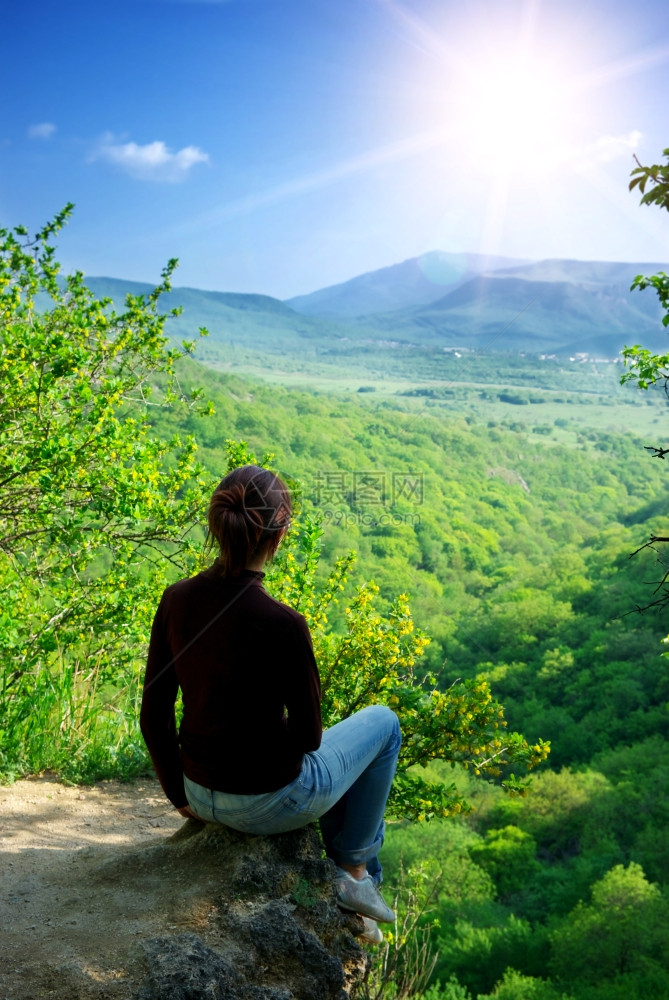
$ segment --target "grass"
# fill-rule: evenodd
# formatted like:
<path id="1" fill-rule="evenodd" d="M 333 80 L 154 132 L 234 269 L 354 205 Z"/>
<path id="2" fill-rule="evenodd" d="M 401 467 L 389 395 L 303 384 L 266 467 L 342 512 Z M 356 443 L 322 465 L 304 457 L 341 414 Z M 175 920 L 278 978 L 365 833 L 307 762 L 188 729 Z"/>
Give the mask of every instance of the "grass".
<path id="1" fill-rule="evenodd" d="M 7 782 L 25 774 L 38 774 L 48 769 L 57 773 L 61 780 L 76 784 L 111 778 L 126 780 L 148 771 L 151 765 L 138 725 L 138 701 L 141 689 L 141 672 L 112 688 L 105 685 L 100 664 L 85 663 L 59 652 L 35 672 L 20 676 L 0 707 L 0 777 Z"/>

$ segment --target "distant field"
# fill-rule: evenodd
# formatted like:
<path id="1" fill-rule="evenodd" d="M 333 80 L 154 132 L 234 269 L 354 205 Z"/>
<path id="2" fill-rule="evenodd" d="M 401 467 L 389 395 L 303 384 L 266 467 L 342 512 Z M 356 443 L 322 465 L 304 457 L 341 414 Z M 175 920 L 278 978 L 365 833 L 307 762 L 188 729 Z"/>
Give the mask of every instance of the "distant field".
<path id="1" fill-rule="evenodd" d="M 464 355 L 460 358 L 434 352 L 350 351 L 320 357 L 306 350 L 302 357 L 234 348 L 221 352 L 217 345 L 203 344 L 197 356 L 213 370 L 249 375 L 270 383 L 322 393 L 351 394 L 376 400 L 387 399 L 409 412 L 444 410 L 540 435 L 546 443 L 553 441 L 576 446 L 583 431 L 626 432 L 653 443 L 660 441 L 667 414 L 667 399 L 662 391 L 642 392 L 630 385 L 620 386 L 621 365 L 610 362 L 577 362 L 546 360 L 518 355 Z"/>

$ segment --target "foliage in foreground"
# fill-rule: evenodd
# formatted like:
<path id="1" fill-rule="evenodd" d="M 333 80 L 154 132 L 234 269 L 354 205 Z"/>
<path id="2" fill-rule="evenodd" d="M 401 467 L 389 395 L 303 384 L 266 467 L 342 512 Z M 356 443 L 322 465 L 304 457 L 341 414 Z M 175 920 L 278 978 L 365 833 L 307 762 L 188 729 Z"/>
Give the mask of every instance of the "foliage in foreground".
<path id="1" fill-rule="evenodd" d="M 645 389 L 657 382 L 663 383 L 666 387 L 669 381 L 669 354 L 656 354 L 638 345 L 631 347 L 625 347 L 622 353 L 628 370 L 621 378 L 621 382 L 633 381 L 640 388 Z M 654 164 L 646 167 L 637 161 L 638 166 L 631 173 L 630 190 L 637 188 L 642 193 L 641 204 L 655 205 L 660 208 L 669 211 L 669 147 L 662 152 L 668 164 Z M 663 272 L 651 276 L 637 275 L 631 289 L 653 287 L 665 312 L 662 322 L 665 327 L 669 327 L 669 276 Z"/>
<path id="2" fill-rule="evenodd" d="M 662 385 L 669 396 L 669 353 L 656 353 L 637 344 L 631 347 L 625 347 L 622 353 L 628 370 L 621 378 L 621 382 L 631 381 L 644 391 L 656 384 Z M 632 172 L 629 190 L 637 187 L 642 194 L 641 204 L 652 204 L 669 211 L 669 149 L 664 149 L 663 154 L 668 163 L 664 165 L 656 164 L 644 167 L 637 159 L 638 166 Z M 653 599 L 642 610 L 652 607 L 665 608 L 669 603 L 669 568 L 659 546 L 669 544 L 669 538 L 664 534 L 651 536 L 642 548 L 649 548 L 658 553 L 658 561 L 662 567 L 662 575 L 653 592 Z M 642 290 L 648 287 L 654 288 L 664 313 L 662 323 L 665 328 L 669 327 L 669 276 L 664 271 L 651 276 L 637 275 L 631 287 Z M 646 446 L 654 457 L 664 459 L 669 449 L 655 446 Z"/>
<path id="3" fill-rule="evenodd" d="M 456 675 L 476 686 L 476 674 L 486 662 L 491 686 L 523 731 L 554 735 L 562 771 L 539 773 L 527 798 L 496 796 L 487 810 L 483 802 L 497 790 L 486 782 L 462 786 L 460 768 L 418 771 L 431 784 L 458 778 L 450 803 L 465 799 L 479 807 L 467 820 L 391 826 L 384 854 L 389 886 L 399 882 L 396 842 L 415 871 L 427 855 L 439 861 L 429 886 L 439 890 L 416 927 L 441 952 L 436 984 L 425 991 L 425 1000 L 488 1000 L 624 1000 L 644 993 L 642 968 L 591 983 L 556 985 L 557 966 L 548 958 L 568 952 L 568 932 L 552 947 L 546 929 L 567 928 L 570 915 L 608 934 L 602 908 L 593 917 L 594 888 L 615 866 L 623 866 L 622 886 L 648 900 L 650 916 L 664 919 L 631 863 L 642 865 L 648 883 L 664 882 L 668 871 L 666 773 L 667 682 L 651 622 L 643 628 L 624 614 L 634 603 L 641 581 L 626 557 L 651 517 L 663 517 L 666 506 L 658 462 L 648 472 L 634 461 L 639 443 L 628 437 L 583 431 L 583 449 L 547 448 L 507 426 L 409 413 L 401 405 L 364 406 L 200 372 L 220 416 L 200 422 L 178 405 L 159 406 L 160 384 L 134 417 L 148 415 L 147 439 L 171 441 L 184 425 L 201 441 L 203 500 L 227 464 L 246 460 L 244 448 L 221 449 L 224 436 L 249 437 L 259 451 L 271 440 L 279 450 L 280 464 L 305 478 L 316 469 L 439 470 L 427 483 L 420 524 L 360 529 L 352 508 L 320 538 L 318 525 L 302 516 L 267 585 L 307 614 L 330 671 L 346 636 L 341 662 L 355 663 L 355 643 L 373 654 L 366 674 L 333 695 L 326 712 L 345 711 L 388 675 L 387 662 L 429 705 L 432 690 L 448 691 Z M 21 681 L 34 700 L 9 700 L 15 724 L 0 737 L 6 772 L 56 767 L 73 779 L 128 776 L 147 764 L 135 726 L 133 694 L 142 677 L 141 637 L 133 648 L 121 633 L 118 648 L 131 650 L 132 660 L 115 660 L 110 629 L 108 655 L 89 660 L 71 647 L 36 652 Z M 163 582 L 198 568 L 199 539 L 185 535 L 192 552 L 178 555 L 176 541 L 160 540 L 150 572 L 138 557 L 137 579 L 148 595 L 143 604 L 133 583 L 117 618 L 145 634 Z M 388 612 L 398 582 L 413 589 L 423 620 L 443 629 L 421 658 L 414 642 L 420 631 L 400 633 Z M 367 582 L 366 622 L 355 625 L 356 596 L 344 580 L 352 564 L 339 564 L 328 586 L 323 566 L 354 544 L 359 551 L 355 575 L 378 579 L 380 594 Z M 411 960 L 399 934 L 385 944 L 388 969 L 395 961 L 405 984 L 412 983 Z M 89 579 L 99 592 L 113 553 L 102 551 Z M 647 985 L 654 1000 L 669 998 L 669 988 L 655 967 Z M 439 816 L 429 792 L 421 788 L 413 808 Z M 435 684 L 417 685 L 429 656 L 432 669 L 442 669 Z M 114 470 L 101 458 L 100 482 L 115 489 Z M 0 556 L 5 613 L 5 583 L 10 554 Z M 402 663 L 404 649 L 415 659 L 409 671 Z M 120 420 L 134 401 L 127 399 L 116 412 Z M 410 915 L 400 903 L 400 928 Z M 522 474 L 532 494 L 517 484 Z M 182 559 L 183 570 L 165 560 Z M 402 724 L 414 725 L 409 711 Z"/>
<path id="4" fill-rule="evenodd" d="M 69 217 L 69 206 L 30 240 L 24 228 L 0 232 L 0 576 L 2 603 L 0 610 L 0 766 L 6 771 L 60 768 L 72 777 L 89 772 L 111 775 L 135 770 L 144 757 L 133 720 L 139 680 L 137 652 L 144 644 L 154 602 L 173 565 L 184 570 L 194 557 L 193 524 L 205 498 L 192 438 L 162 440 L 150 433 L 149 408 L 198 406 L 198 392 L 185 399 L 173 366 L 193 344 L 167 350 L 163 329 L 167 317 L 158 310 L 159 296 L 167 290 L 176 261 L 169 262 L 160 285 L 151 295 L 127 298 L 125 310 L 117 314 L 106 300 L 96 301 L 77 272 L 62 282 L 49 240 Z"/>
<path id="5" fill-rule="evenodd" d="M 108 300 L 96 301 L 77 273 L 60 285 L 53 250 L 47 241 L 67 219 L 69 206 L 30 241 L 24 229 L 0 232 L 0 376 L 7 387 L 0 402 L 0 581 L 3 593 L 0 698 L 0 764 L 5 772 L 54 768 L 72 779 L 130 773 L 145 762 L 137 729 L 137 700 L 149 625 L 162 588 L 175 577 L 193 574 L 202 564 L 202 545 L 193 528 L 202 517 L 213 485 L 196 462 L 194 438 L 161 440 L 151 431 L 150 408 L 198 407 L 199 391 L 185 397 L 176 378 L 175 363 L 193 344 L 169 350 L 159 300 L 177 263 L 170 261 L 160 286 L 148 295 L 127 297 L 125 312 L 116 313 Z M 547 747 L 504 732 L 503 713 L 484 681 L 468 681 L 445 692 L 429 689 L 415 677 L 414 666 L 428 640 L 413 624 L 406 597 L 400 594 L 386 616 L 374 608 L 375 586 L 359 587 L 347 609 L 345 634 L 335 634 L 328 617 L 344 584 L 353 557 L 338 561 L 324 584 L 316 585 L 321 527 L 306 514 L 297 524 L 268 582 L 276 595 L 304 613 L 313 631 L 326 688 L 325 724 L 331 724 L 369 703 L 382 701 L 396 708 L 406 735 L 393 806 L 397 814 L 414 818 L 460 810 L 466 805 L 453 787 L 427 784 L 406 769 L 439 758 L 496 776 L 509 764 L 524 770 L 546 757 Z M 228 444 L 227 468 L 254 460 L 243 444 Z M 522 782 L 510 775 L 507 786 L 522 790 Z"/>

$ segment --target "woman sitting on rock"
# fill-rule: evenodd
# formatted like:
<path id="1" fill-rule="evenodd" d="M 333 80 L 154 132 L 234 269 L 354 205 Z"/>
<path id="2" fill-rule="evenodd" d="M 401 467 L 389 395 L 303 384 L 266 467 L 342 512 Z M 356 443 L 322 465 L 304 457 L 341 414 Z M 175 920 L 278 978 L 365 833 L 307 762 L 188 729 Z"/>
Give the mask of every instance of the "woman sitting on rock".
<path id="1" fill-rule="evenodd" d="M 326 852 L 336 865 L 339 905 L 367 917 L 365 938 L 377 942 L 382 936 L 372 921 L 394 921 L 394 915 L 378 891 L 382 870 L 377 856 L 384 837 L 383 816 L 402 740 L 397 717 L 387 706 L 369 706 L 323 732 L 321 722 L 319 677 L 307 624 L 302 615 L 271 597 L 262 586 L 264 564 L 273 557 L 291 521 L 291 500 L 285 484 L 270 471 L 251 465 L 232 470 L 214 491 L 208 513 L 209 534 L 217 541 L 221 552 L 211 568 L 166 588 L 154 618 L 141 709 L 141 729 L 165 794 L 181 814 L 253 834 L 275 834 L 292 830 L 319 819 Z M 175 720 L 175 700 L 180 687 L 184 712 L 178 735 Z"/>

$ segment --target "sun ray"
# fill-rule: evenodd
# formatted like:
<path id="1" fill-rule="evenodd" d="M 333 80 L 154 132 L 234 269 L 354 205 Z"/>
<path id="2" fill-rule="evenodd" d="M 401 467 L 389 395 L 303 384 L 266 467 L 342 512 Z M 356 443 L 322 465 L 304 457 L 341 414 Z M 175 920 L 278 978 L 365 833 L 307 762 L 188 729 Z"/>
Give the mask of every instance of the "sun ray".
<path id="1" fill-rule="evenodd" d="M 575 93 L 593 90 L 613 81 L 631 76 L 663 63 L 669 61 L 669 43 L 656 47 L 644 50 L 598 68 L 575 79 L 568 87 Z"/>
<path id="2" fill-rule="evenodd" d="M 548 176 L 560 184 L 560 175 L 574 171 L 586 176 L 586 161 L 603 163 L 635 149 L 640 134 L 594 135 L 593 106 L 582 97 L 607 83 L 669 60 L 669 45 L 659 45 L 583 72 L 589 52 L 576 49 L 565 31 L 548 31 L 544 14 L 553 13 L 542 0 L 524 0 L 513 8 L 513 17 L 486 20 L 477 34 L 466 34 L 465 20 L 448 35 L 400 0 L 374 0 L 402 41 L 425 55 L 416 66 L 415 78 L 407 78 L 407 92 L 414 92 L 416 116 L 412 121 L 413 133 L 260 190 L 231 199 L 169 230 L 169 234 L 214 229 L 228 219 L 256 213 L 394 163 L 412 159 L 441 163 L 445 149 L 456 169 L 443 171 L 454 195 L 484 191 L 485 211 L 480 231 L 480 250 L 487 253 L 502 253 L 508 233 L 510 205 L 518 206 L 522 191 L 533 191 L 539 204 Z M 603 190 L 605 176 L 593 166 L 588 177 L 597 176 L 596 186 Z"/>
<path id="3" fill-rule="evenodd" d="M 480 252 L 491 254 L 499 254 L 503 246 L 503 236 L 507 215 L 511 180 L 509 171 L 505 170 L 499 172 L 493 179 L 490 185 L 486 210 L 480 242 Z"/>
<path id="4" fill-rule="evenodd" d="M 209 212 L 182 224 L 163 231 L 163 235 L 172 235 L 194 230 L 198 231 L 212 228 L 228 218 L 251 213 L 323 188 L 350 177 L 390 163 L 398 162 L 446 145 L 454 131 L 443 126 L 371 149 L 326 168 L 280 184 L 267 190 L 229 201 Z"/>
<path id="5" fill-rule="evenodd" d="M 385 11 L 408 32 L 403 36 L 405 40 L 424 53 L 437 57 L 440 62 L 452 64 L 462 71 L 466 71 L 466 62 L 455 48 L 446 44 L 443 35 L 432 28 L 421 18 L 397 0 L 376 0 L 377 5 Z"/>

